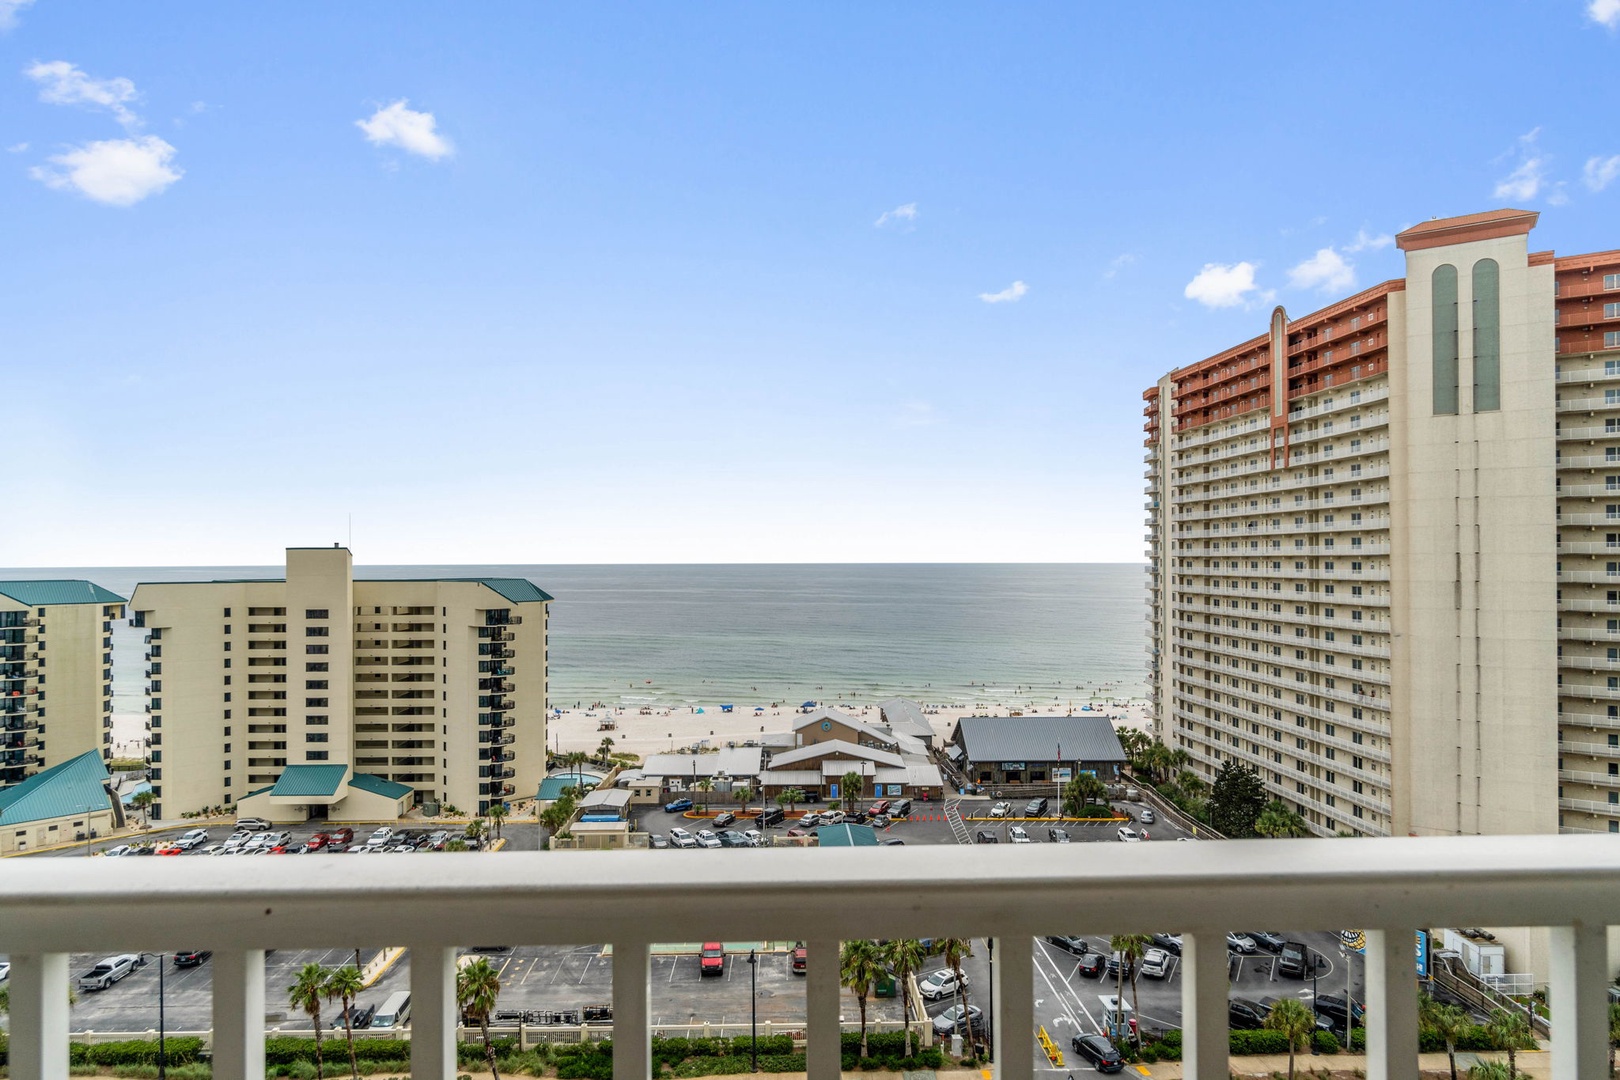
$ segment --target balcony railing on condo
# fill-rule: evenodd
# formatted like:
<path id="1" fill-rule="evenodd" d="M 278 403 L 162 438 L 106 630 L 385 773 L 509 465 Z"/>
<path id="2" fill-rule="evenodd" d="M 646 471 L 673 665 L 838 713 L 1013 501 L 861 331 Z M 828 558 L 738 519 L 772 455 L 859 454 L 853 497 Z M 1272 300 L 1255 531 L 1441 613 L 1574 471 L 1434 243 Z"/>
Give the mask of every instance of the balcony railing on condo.
<path id="1" fill-rule="evenodd" d="M 1607 925 L 1620 920 L 1620 850 L 1607 836 L 1535 836 L 1071 846 L 1031 855 L 1015 847 L 976 850 L 973 874 L 923 848 L 706 852 L 704 874 L 692 875 L 688 853 L 659 851 L 442 855 L 445 872 L 423 876 L 413 856 L 385 855 L 354 865 L 348 860 L 212 860 L 202 874 L 150 859 L 112 868 L 96 859 L 12 859 L 0 881 L 0 949 L 12 957 L 10 1075 L 27 1080 L 67 1076 L 69 952 L 164 951 L 181 942 L 213 949 L 213 1070 L 221 1080 L 264 1076 L 265 949 L 352 947 L 357 941 L 410 947 L 412 1074 L 418 1080 L 455 1076 L 455 948 L 474 939 L 520 944 L 612 944 L 615 1078 L 643 1080 L 650 1069 L 649 984 L 651 943 L 676 940 L 797 938 L 808 940 L 808 1072 L 812 1080 L 833 1080 L 840 1066 L 838 949 L 841 938 L 943 936 L 996 938 L 993 1001 L 997 1076 L 1025 1078 L 1035 1073 L 1033 937 L 1084 930 L 1091 934 L 1183 931 L 1184 1075 L 1202 1080 L 1228 1077 L 1226 930 L 1259 924 L 1367 931 L 1367 1074 L 1375 1080 L 1416 1075 L 1418 1036 L 1412 930 L 1432 926 L 1548 926 L 1554 1076 L 1593 1077 L 1608 1072 Z"/>

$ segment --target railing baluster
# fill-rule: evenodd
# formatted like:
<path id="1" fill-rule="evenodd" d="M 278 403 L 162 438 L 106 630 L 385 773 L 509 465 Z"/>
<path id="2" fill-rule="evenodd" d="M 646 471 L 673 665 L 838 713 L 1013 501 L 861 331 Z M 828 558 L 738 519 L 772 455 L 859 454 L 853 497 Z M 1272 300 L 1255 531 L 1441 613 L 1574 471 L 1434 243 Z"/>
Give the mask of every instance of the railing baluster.
<path id="1" fill-rule="evenodd" d="M 1367 1008 L 1366 1050 L 1369 1080 L 1406 1080 L 1417 1072 L 1418 1036 L 1415 931 L 1409 930 L 1370 930 L 1366 932 L 1365 963 Z"/>
<path id="2" fill-rule="evenodd" d="M 409 953 L 411 996 L 411 1063 L 413 1080 L 452 1080 L 456 1076 L 457 1010 L 455 997 L 456 949 L 437 946 L 411 946 Z"/>
<path id="3" fill-rule="evenodd" d="M 213 1074 L 216 1080 L 260 1080 L 265 1074 L 265 964 L 263 950 L 216 950 L 211 961 L 213 1006 Z"/>
<path id="4" fill-rule="evenodd" d="M 68 954 L 19 954 L 13 956 L 10 980 L 10 1036 L 9 1061 L 10 1075 L 18 1080 L 58 1080 L 68 1074 Z"/>
<path id="5" fill-rule="evenodd" d="M 994 1054 L 994 1077 L 998 1080 L 1025 1080 L 1033 1075 L 1035 1041 L 1033 999 L 1034 963 L 1033 959 L 1034 939 L 1028 935 L 995 940 L 995 963 L 993 973 L 994 1011 L 991 1024 Z"/>
<path id="6" fill-rule="evenodd" d="M 613 1043 L 613 1080 L 647 1080 L 651 1073 L 651 1058 L 649 1002 L 650 968 L 650 945 L 646 942 L 615 941 L 612 946 Z"/>
<path id="7" fill-rule="evenodd" d="M 812 939 L 806 942 L 807 1050 L 807 1080 L 838 1080 L 841 1074 L 840 975 L 840 941 L 827 939 Z"/>
<path id="8" fill-rule="evenodd" d="M 1582 925 L 1550 928 L 1550 1003 L 1552 1027 L 1552 1074 L 1555 1080 L 1574 1080 L 1608 1075 L 1607 927 Z"/>
<path id="9" fill-rule="evenodd" d="M 1224 933 L 1183 934 L 1181 963 L 1183 1030 L 1182 1068 L 1187 1080 L 1224 1080 L 1229 1076 L 1228 977 L 1229 955 Z"/>

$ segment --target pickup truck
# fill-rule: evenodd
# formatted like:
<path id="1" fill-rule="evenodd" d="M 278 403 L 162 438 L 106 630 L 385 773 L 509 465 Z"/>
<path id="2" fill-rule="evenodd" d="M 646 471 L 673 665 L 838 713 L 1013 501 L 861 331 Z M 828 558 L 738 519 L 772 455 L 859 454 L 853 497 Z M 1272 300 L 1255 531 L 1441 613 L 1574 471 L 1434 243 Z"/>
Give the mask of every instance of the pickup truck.
<path id="1" fill-rule="evenodd" d="M 139 958 L 136 954 L 122 954 L 105 958 L 88 971 L 77 979 L 77 989 L 81 991 L 96 991 L 105 990 L 131 973 L 138 966 Z"/>

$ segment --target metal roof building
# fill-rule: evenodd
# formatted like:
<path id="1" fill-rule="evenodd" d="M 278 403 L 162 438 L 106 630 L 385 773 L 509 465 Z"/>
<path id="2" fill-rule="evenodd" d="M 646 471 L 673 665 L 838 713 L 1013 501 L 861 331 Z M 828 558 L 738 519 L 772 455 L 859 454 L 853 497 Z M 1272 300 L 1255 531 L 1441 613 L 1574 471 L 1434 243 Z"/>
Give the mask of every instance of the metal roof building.
<path id="1" fill-rule="evenodd" d="M 88 751 L 0 791 L 0 853 L 37 849 L 82 838 L 94 831 L 107 832 L 123 822 L 115 808 L 106 786 L 109 776 L 98 750 Z"/>
<path id="2" fill-rule="evenodd" d="M 85 579 L 59 580 L 0 581 L 0 594 L 28 606 L 41 607 L 70 604 L 122 604 L 127 600 Z"/>
<path id="3" fill-rule="evenodd" d="M 1005 783 L 1046 782 L 1053 779 L 1053 770 L 1075 768 L 1113 781 L 1127 757 L 1116 735 L 1111 721 L 1101 715 L 1072 716 L 962 717 L 952 739 L 965 758 L 964 772 L 980 782 Z"/>

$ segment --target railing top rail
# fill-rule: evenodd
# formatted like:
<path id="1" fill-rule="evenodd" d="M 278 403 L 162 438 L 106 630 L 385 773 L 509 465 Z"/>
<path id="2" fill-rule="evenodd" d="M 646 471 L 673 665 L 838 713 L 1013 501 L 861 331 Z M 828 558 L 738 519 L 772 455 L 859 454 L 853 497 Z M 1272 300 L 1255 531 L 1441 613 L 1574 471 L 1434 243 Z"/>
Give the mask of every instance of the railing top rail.
<path id="1" fill-rule="evenodd" d="M 12 953 L 158 950 L 178 947 L 261 948 L 352 947 L 353 943 L 439 945 L 476 943 L 547 944 L 717 939 L 826 938 L 1067 934 L 1082 916 L 1089 932 L 1214 931 L 1268 924 L 1320 929 L 1468 925 L 1620 925 L 1620 846 L 1605 836 L 1517 836 L 1079 845 L 1030 852 L 1016 847 L 974 848 L 970 865 L 922 847 L 858 850 L 572 852 L 436 855 L 428 875 L 419 856 L 385 855 L 365 859 L 187 860 L 184 865 L 63 858 L 10 859 L 0 865 L 0 951 Z"/>

